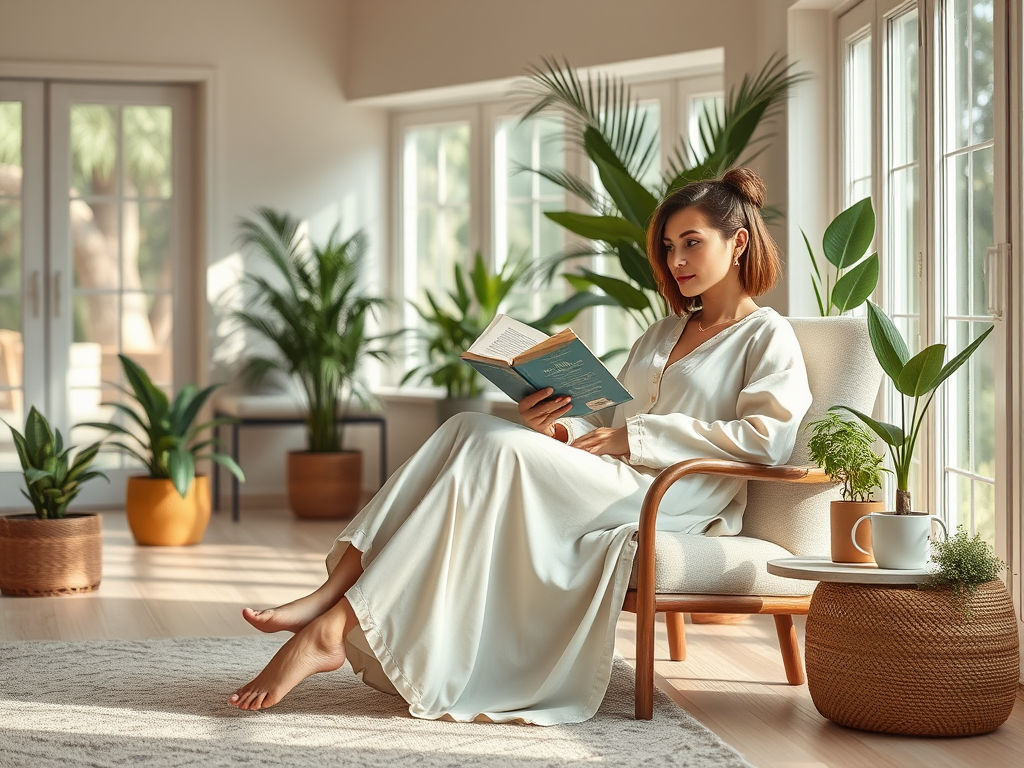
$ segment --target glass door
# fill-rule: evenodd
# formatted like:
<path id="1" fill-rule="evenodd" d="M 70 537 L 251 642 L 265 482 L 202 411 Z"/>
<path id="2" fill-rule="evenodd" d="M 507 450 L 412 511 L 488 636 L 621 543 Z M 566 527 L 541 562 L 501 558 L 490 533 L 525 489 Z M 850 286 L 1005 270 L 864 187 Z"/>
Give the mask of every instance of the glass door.
<path id="1" fill-rule="evenodd" d="M 189 89 L 181 86 L 135 86 L 49 83 L 34 85 L 46 94 L 48 121 L 33 128 L 22 114 L 22 136 L 48 136 L 49 153 L 24 166 L 25 190 L 49 181 L 49 197 L 37 204 L 42 210 L 8 226 L 12 232 L 20 231 L 23 247 L 3 262 L 15 264 L 19 255 L 24 275 L 21 312 L 28 353 L 22 356 L 24 385 L 6 389 L 11 407 L 32 401 L 74 445 L 84 445 L 107 435 L 103 431 L 71 427 L 82 422 L 121 419 L 119 412 L 104 403 L 125 401 L 117 386 L 124 385 L 118 354 L 124 354 L 141 365 L 157 385 L 169 391 L 195 375 L 194 362 L 183 347 L 194 334 L 188 256 L 195 253 L 190 170 L 192 131 Z M 103 453 L 96 464 L 111 477 L 109 485 L 99 480 L 86 486 L 76 503 L 83 505 L 115 505 L 123 501 L 126 476 L 140 469 L 118 453 Z M 19 493 L 3 494 L 2 506 L 24 506 Z M 17 459 L 5 444 L 4 468 L 15 469 Z M 20 200 L 5 196 L 7 210 Z M 8 473 L 7 483 L 21 481 L 15 473 Z M 28 332 L 38 335 L 30 350 Z M 13 301 L 2 293 L 0 301 Z"/>

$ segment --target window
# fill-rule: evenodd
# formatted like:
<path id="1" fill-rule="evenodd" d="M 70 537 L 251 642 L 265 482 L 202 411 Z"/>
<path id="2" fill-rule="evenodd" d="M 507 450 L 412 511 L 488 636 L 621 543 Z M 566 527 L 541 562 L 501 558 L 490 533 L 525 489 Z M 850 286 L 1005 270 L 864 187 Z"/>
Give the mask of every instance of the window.
<path id="1" fill-rule="evenodd" d="M 998 301 L 1006 267 L 1007 228 L 1005 218 L 1007 151 L 1005 109 L 1008 91 L 1005 62 L 1000 63 L 995 31 L 1006 16 L 1006 0 L 865 0 L 839 20 L 841 83 L 840 117 L 843 130 L 840 199 L 848 204 L 873 189 L 878 222 L 882 275 L 876 297 L 904 335 L 912 355 L 929 344 L 946 343 L 948 361 L 994 322 L 997 330 L 969 361 L 942 386 L 931 407 L 925 438 L 918 448 L 910 485 L 915 507 L 943 514 L 952 526 L 961 524 L 996 544 L 998 552 L 1006 553 L 1002 519 L 1007 515 L 1008 428 L 1004 414 L 1009 395 L 1003 359 L 1008 356 L 1005 313 L 1000 321 Z M 891 387 L 887 389 L 887 420 L 899 424 L 899 399 Z M 880 151 L 873 152 L 871 136 L 881 138 Z"/>
<path id="2" fill-rule="evenodd" d="M 565 169 L 598 180 L 586 157 L 566 142 L 566 128 L 559 119 L 543 116 L 522 123 L 516 113 L 517 103 L 489 102 L 466 106 L 394 113 L 398 209 L 394 295 L 405 304 L 404 325 L 413 328 L 418 316 L 405 299 L 423 303 L 425 288 L 443 296 L 449 289 L 455 263 L 467 264 L 479 249 L 492 269 L 499 269 L 507 260 L 525 258 L 540 264 L 564 251 L 570 241 L 566 232 L 544 216 L 544 211 L 579 209 L 580 201 L 568 200 L 560 187 L 522 168 L 544 166 Z M 633 89 L 647 115 L 647 132 L 658 144 L 658 150 L 642 178 L 652 189 L 658 185 L 667 154 L 676 142 L 661 142 L 659 137 L 685 135 L 693 141 L 701 109 L 723 109 L 720 73 L 644 83 Z M 629 346 L 643 331 L 626 314 L 613 308 L 598 308 L 580 316 L 572 326 L 599 353 Z M 536 280 L 512 293 L 505 310 L 526 320 L 536 320 L 571 291 L 558 276 L 548 285 Z M 619 276 L 618 260 L 596 256 L 590 264 L 598 271 Z"/>

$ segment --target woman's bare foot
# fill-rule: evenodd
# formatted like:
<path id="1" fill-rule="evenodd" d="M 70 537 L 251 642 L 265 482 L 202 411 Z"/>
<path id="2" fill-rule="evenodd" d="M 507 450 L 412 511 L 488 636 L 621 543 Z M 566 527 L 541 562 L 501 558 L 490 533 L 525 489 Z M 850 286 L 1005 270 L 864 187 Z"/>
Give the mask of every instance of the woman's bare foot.
<path id="1" fill-rule="evenodd" d="M 335 607 L 313 620 L 285 643 L 259 675 L 229 698 L 229 703 L 238 708 L 248 710 L 258 710 L 273 706 L 301 681 L 314 674 L 339 669 L 345 661 L 344 638 L 354 619 L 347 600 L 342 600 Z"/>
<path id="2" fill-rule="evenodd" d="M 294 601 L 278 607 L 259 611 L 249 608 L 243 608 L 242 615 L 247 622 L 262 632 L 271 633 L 282 631 L 297 632 L 335 605 L 340 596 L 335 596 L 332 591 L 326 590 L 326 584 L 313 593 Z"/>

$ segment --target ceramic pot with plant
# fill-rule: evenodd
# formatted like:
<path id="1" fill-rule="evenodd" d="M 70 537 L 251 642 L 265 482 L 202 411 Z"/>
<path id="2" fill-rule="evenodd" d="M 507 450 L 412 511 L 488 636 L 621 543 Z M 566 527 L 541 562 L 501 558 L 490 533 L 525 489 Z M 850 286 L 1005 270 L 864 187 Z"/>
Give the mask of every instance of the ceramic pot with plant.
<path id="1" fill-rule="evenodd" d="M 865 524 L 860 527 L 855 541 L 863 548 L 859 551 L 854 545 L 852 535 L 853 527 L 862 516 L 885 510 L 883 502 L 873 500 L 873 492 L 881 486 L 883 472 L 887 471 L 881 466 L 884 458 L 873 451 L 874 436 L 859 423 L 845 419 L 833 412 L 807 426 L 811 431 L 808 448 L 811 459 L 834 481 L 841 484 L 841 500 L 832 500 L 830 507 L 831 557 L 837 563 L 872 563 L 870 529 Z"/>
<path id="2" fill-rule="evenodd" d="M 907 543 L 907 550 L 893 555 L 893 560 L 881 559 L 878 545 L 874 545 L 876 562 L 881 567 L 903 569 L 924 567 L 929 555 L 928 542 L 932 537 L 933 522 L 927 512 L 914 512 L 908 483 L 915 448 L 928 409 L 939 386 L 962 366 L 980 346 L 992 331 L 991 326 L 954 357 L 944 364 L 946 344 L 933 344 L 911 358 L 906 344 L 895 325 L 878 306 L 869 301 L 867 315 L 869 335 L 876 358 L 897 391 L 902 395 L 899 425 L 879 421 L 844 404 L 833 406 L 830 410 L 845 410 L 857 417 L 888 445 L 897 485 L 895 510 L 890 513 L 899 519 L 885 520 L 886 527 L 900 526 L 899 539 Z M 877 519 L 872 517 L 873 542 L 879 534 Z"/>
<path id="3" fill-rule="evenodd" d="M 198 544 L 202 541 L 210 516 L 210 497 L 208 477 L 196 474 L 195 465 L 198 460 L 209 460 L 219 463 L 244 482 L 244 474 L 231 457 L 213 450 L 217 443 L 214 439 L 200 440 L 203 433 L 222 423 L 230 423 L 231 419 L 220 419 L 196 425 L 194 423 L 209 396 L 219 385 L 215 384 L 201 390 L 191 383 L 183 386 L 173 400 L 153 383 L 143 368 L 122 353 L 119 357 L 128 388 L 118 387 L 137 407 L 121 403 L 105 403 L 126 417 L 128 426 L 112 423 L 91 423 L 87 426 L 106 430 L 131 442 L 111 441 L 108 445 L 136 459 L 146 467 L 148 474 L 130 477 L 127 484 L 126 509 L 129 526 L 137 543 L 143 545 L 173 546 Z"/>
<path id="4" fill-rule="evenodd" d="M 366 331 L 371 315 L 388 303 L 382 298 L 363 295 L 360 284 L 368 241 L 362 231 L 342 241 L 336 228 L 321 246 L 300 233 L 299 219 L 261 207 L 255 220 L 242 220 L 240 242 L 269 261 L 276 271 L 276 282 L 250 273 L 245 283 L 252 293 L 247 301 L 249 308 L 233 313 L 243 327 L 271 345 L 273 352 L 248 359 L 242 376 L 251 384 L 257 384 L 272 370 L 281 371 L 300 384 L 304 396 L 307 450 L 289 452 L 287 469 L 289 506 L 299 518 L 349 518 L 358 511 L 361 494 L 362 452 L 343 450 L 338 418 L 347 411 L 353 399 L 368 407 L 372 406 L 368 391 L 357 375 L 364 359 L 389 360 L 387 342 L 395 335 L 371 337 Z"/>
<path id="5" fill-rule="evenodd" d="M 512 263 L 507 261 L 496 274 L 490 274 L 481 253 L 476 252 L 468 283 L 461 265 L 454 266 L 454 290 L 448 293 L 452 309 L 446 309 L 430 290 L 424 291 L 430 309 L 412 303 L 423 323 L 410 331 L 421 344 L 424 362 L 408 371 L 402 379 L 402 385 L 415 378 L 445 389 L 445 398 L 437 403 L 438 422 L 442 423 L 455 414 L 465 411 L 490 413 L 490 403 L 483 396 L 483 380 L 476 370 L 462 361 L 461 356 L 494 319 L 501 304 L 509 294 L 528 274 L 528 262 Z"/>
<path id="6" fill-rule="evenodd" d="M 72 460 L 73 446 L 65 447 L 60 431 L 52 428 L 43 415 L 33 407 L 28 414 L 23 435 L 9 425 L 23 471 L 27 491 L 22 491 L 33 507 L 34 513 L 11 515 L 0 518 L 0 593 L 13 596 L 51 596 L 93 591 L 100 585 L 102 570 L 102 524 L 100 515 L 67 513 L 68 507 L 87 481 L 107 475 L 90 469 L 102 443 L 95 443 L 77 452 Z"/>

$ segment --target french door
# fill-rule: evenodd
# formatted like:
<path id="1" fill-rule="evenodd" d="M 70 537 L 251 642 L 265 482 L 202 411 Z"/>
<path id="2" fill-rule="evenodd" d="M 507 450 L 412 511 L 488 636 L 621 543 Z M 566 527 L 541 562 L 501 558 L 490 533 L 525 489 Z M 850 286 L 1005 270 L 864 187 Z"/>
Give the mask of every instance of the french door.
<path id="1" fill-rule="evenodd" d="M 102 438 L 105 432 L 72 425 L 120 418 L 115 409 L 102 403 L 124 401 L 119 354 L 127 355 L 146 369 L 155 383 L 169 391 L 195 376 L 195 363 L 186 346 L 196 331 L 191 256 L 195 253 L 191 92 L 186 86 L 123 85 L 0 80 L 0 416 L 21 430 L 30 407 L 37 407 L 70 443 L 81 446 Z M 76 503 L 82 506 L 121 504 L 127 475 L 139 470 L 117 453 L 104 453 L 97 463 L 112 482 L 94 481 L 84 488 Z M 20 467 L 8 429 L 0 433 L 0 508 L 24 507 Z"/>

